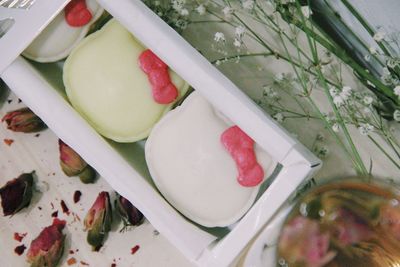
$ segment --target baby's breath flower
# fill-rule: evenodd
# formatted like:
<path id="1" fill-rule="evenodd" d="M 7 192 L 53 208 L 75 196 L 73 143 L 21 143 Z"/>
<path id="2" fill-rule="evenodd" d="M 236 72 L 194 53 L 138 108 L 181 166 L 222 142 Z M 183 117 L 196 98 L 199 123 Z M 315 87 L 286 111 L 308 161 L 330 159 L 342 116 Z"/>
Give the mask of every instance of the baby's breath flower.
<path id="1" fill-rule="evenodd" d="M 334 123 L 332 126 L 332 130 L 337 133 L 338 131 L 339 133 L 339 128 L 340 130 L 339 125 L 338 123 Z"/>
<path id="2" fill-rule="evenodd" d="M 364 58 L 366 61 L 370 61 L 371 56 L 368 54 L 364 56 Z"/>
<path id="3" fill-rule="evenodd" d="M 180 15 L 184 16 L 188 16 L 189 14 L 189 13 L 188 9 L 184 8 L 183 7 L 180 11 Z"/>
<path id="4" fill-rule="evenodd" d="M 384 40 L 386 33 L 382 31 L 379 31 L 375 33 L 373 37 L 374 40 L 378 42 L 382 42 L 380 41 Z"/>
<path id="5" fill-rule="evenodd" d="M 200 5 L 195 8 L 195 10 L 199 13 L 197 14 L 204 15 L 206 11 L 206 9 L 203 4 L 200 4 Z"/>
<path id="6" fill-rule="evenodd" d="M 395 95 L 398 95 L 396 96 L 400 97 L 400 85 L 397 85 L 393 90 Z"/>
<path id="7" fill-rule="evenodd" d="M 348 86 L 344 86 L 342 89 L 342 93 L 341 91 L 340 96 L 343 100 L 344 101 L 345 101 L 351 96 L 352 92 L 352 88 Z"/>
<path id="8" fill-rule="evenodd" d="M 263 86 L 263 96 L 268 97 L 269 99 L 274 101 L 279 100 L 280 97 L 278 93 L 274 89 L 269 86 Z"/>
<path id="9" fill-rule="evenodd" d="M 238 37 L 242 37 L 245 33 L 246 30 L 245 27 L 244 27 L 241 25 L 240 25 L 236 27 L 235 30 L 235 35 Z"/>
<path id="10" fill-rule="evenodd" d="M 377 48 L 372 46 L 370 47 L 369 48 L 369 52 L 373 55 L 377 54 Z"/>
<path id="11" fill-rule="evenodd" d="M 373 126 L 368 123 L 360 123 L 360 127 L 359 125 L 358 129 L 361 135 L 367 135 L 374 130 L 374 126 Z"/>
<path id="12" fill-rule="evenodd" d="M 173 9 L 174 9 L 179 12 L 182 10 L 186 2 L 186 0 L 172 0 L 172 5 Z"/>
<path id="13" fill-rule="evenodd" d="M 223 12 L 224 16 L 229 18 L 232 14 L 233 13 L 233 9 L 231 7 L 227 6 L 225 6 L 222 10 L 222 14 Z"/>
<path id="14" fill-rule="evenodd" d="M 284 80 L 285 78 L 285 73 L 279 73 L 275 75 L 275 80 L 278 82 L 280 82 Z"/>
<path id="15" fill-rule="evenodd" d="M 373 100 L 373 98 L 371 96 L 367 95 L 363 97 L 363 101 L 365 105 L 369 105 L 372 104 Z"/>
<path id="16" fill-rule="evenodd" d="M 396 84 L 394 79 L 393 78 L 393 77 L 388 69 L 388 68 L 384 67 L 386 68 L 383 68 L 383 74 L 381 76 L 381 80 L 385 85 L 389 85 Z"/>
<path id="17" fill-rule="evenodd" d="M 386 64 L 388 67 L 393 69 L 394 68 L 400 64 L 400 58 L 395 58 L 389 57 L 386 62 Z"/>
<path id="18" fill-rule="evenodd" d="M 175 26 L 178 28 L 183 30 L 184 29 L 187 27 L 188 23 L 186 20 L 181 19 L 177 19 L 175 22 Z"/>
<path id="19" fill-rule="evenodd" d="M 284 117 L 282 113 L 276 113 L 273 117 L 277 122 L 282 123 L 284 119 Z"/>
<path id="20" fill-rule="evenodd" d="M 329 153 L 329 149 L 325 146 L 318 146 L 320 145 L 316 146 L 313 150 L 317 157 L 320 157 L 318 158 L 323 159 L 327 157 Z"/>
<path id="21" fill-rule="evenodd" d="M 393 114 L 393 117 L 395 121 L 400 122 L 400 110 L 395 110 Z"/>
<path id="22" fill-rule="evenodd" d="M 312 16 L 312 12 L 309 6 L 303 6 L 302 5 L 301 10 L 302 13 L 305 18 L 309 18 L 310 16 L 311 14 Z"/>
<path id="23" fill-rule="evenodd" d="M 339 90 L 336 88 L 332 86 L 333 87 L 330 87 L 329 91 L 331 96 L 333 97 L 338 95 L 339 94 Z"/>
<path id="24" fill-rule="evenodd" d="M 325 135 L 324 137 L 323 133 L 318 133 L 316 136 L 316 140 L 318 141 L 322 141 L 321 142 L 325 140 Z"/>
<path id="25" fill-rule="evenodd" d="M 341 96 L 342 95 L 336 95 L 338 96 L 334 96 L 333 99 L 334 104 L 338 107 L 339 107 L 343 105 L 345 101 Z"/>
<path id="26" fill-rule="evenodd" d="M 241 47 L 242 43 L 238 38 L 235 38 L 233 44 L 235 47 Z"/>
<path id="27" fill-rule="evenodd" d="M 214 36 L 214 41 L 217 42 L 225 42 L 225 37 L 224 33 L 220 32 L 216 32 Z"/>
<path id="28" fill-rule="evenodd" d="M 242 4 L 243 8 L 246 9 L 253 9 L 254 5 L 254 0 L 245 0 Z"/>

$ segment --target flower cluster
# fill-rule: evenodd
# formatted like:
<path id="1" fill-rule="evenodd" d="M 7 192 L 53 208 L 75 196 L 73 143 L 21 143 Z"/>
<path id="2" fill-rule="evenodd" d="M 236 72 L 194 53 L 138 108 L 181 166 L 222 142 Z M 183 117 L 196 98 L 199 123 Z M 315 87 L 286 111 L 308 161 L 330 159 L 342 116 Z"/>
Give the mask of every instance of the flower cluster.
<path id="1" fill-rule="evenodd" d="M 204 1 L 180 0 L 171 2 L 171 9 L 181 15 L 189 11 L 187 24 L 212 23 L 224 24 L 224 28 L 220 27 L 211 34 L 210 44 L 213 57 L 209 60 L 216 65 L 242 62 L 244 58 L 270 58 L 285 62 L 290 70 L 284 73 L 277 73 L 272 78 L 269 73 L 265 75 L 265 81 L 260 98 L 255 98 L 256 103 L 266 109 L 276 121 L 285 125 L 289 119 L 322 123 L 327 130 L 351 161 L 357 173 L 366 175 L 370 172 L 363 161 L 353 139 L 357 137 L 350 128 L 358 129 L 359 134 L 368 138 L 394 166 L 400 169 L 400 157 L 392 155 L 400 155 L 400 144 L 393 135 L 386 118 L 400 120 L 400 107 L 396 101 L 400 101 L 399 66 L 400 58 L 388 55 L 382 47 L 388 43 L 391 37 L 381 29 L 375 31 L 373 37 L 377 44 L 370 49 L 368 55 L 371 59 L 381 57 L 384 65 L 380 79 L 374 78 L 373 73 L 359 67 L 358 63 L 348 56 L 340 46 L 326 41 L 325 37 L 315 30 L 314 22 L 310 18 L 314 15 L 314 11 L 302 1 L 296 0 L 264 1 L 238 0 L 231 1 L 213 0 Z M 318 139 L 311 148 L 318 157 L 325 158 L 329 153 L 329 149 Z M 357 84 L 347 83 L 341 73 L 354 71 L 361 82 Z M 323 94 L 324 98 L 316 100 L 315 93 Z M 257 67 L 256 71 L 263 72 L 265 67 Z M 381 100 L 387 95 L 386 101 Z"/>

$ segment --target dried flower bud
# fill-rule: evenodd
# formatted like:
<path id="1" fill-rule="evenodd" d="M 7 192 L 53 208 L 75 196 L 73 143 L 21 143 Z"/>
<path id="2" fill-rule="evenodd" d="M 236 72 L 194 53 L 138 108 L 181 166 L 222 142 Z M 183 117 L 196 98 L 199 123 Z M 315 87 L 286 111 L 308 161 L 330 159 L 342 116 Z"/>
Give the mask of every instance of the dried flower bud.
<path id="1" fill-rule="evenodd" d="M 29 133 L 41 131 L 47 127 L 43 121 L 35 114 L 28 108 L 22 108 L 17 110 L 9 112 L 2 118 L 2 122 L 6 122 L 8 129 L 16 132 L 20 132 Z"/>
<path id="2" fill-rule="evenodd" d="M 25 173 L 20 175 L 19 177 L 7 182 L 0 190 L 1 203 L 3 210 L 4 217 L 5 216 L 13 215 L 25 207 L 29 205 L 32 197 L 33 177 L 33 172 L 31 173 Z"/>
<path id="3" fill-rule="evenodd" d="M 79 174 L 79 177 L 82 183 L 88 184 L 89 183 L 94 183 L 95 180 L 97 175 L 96 171 L 89 165 L 87 165 L 87 166 L 84 170 L 84 171 Z"/>
<path id="4" fill-rule="evenodd" d="M 117 194 L 117 198 L 115 201 L 115 206 L 118 213 L 122 219 L 124 226 L 121 231 L 124 231 L 128 226 L 132 226 L 139 225 L 143 222 L 143 218 L 144 218 L 143 214 L 125 198 Z"/>
<path id="5" fill-rule="evenodd" d="M 85 226 L 88 231 L 87 240 L 90 245 L 94 248 L 102 245 L 104 239 L 106 234 L 110 231 L 111 227 L 112 219 L 112 213 L 109 195 L 108 192 L 102 191 L 98 196 L 93 205 L 88 212 L 85 218 L 84 223 Z"/>
<path id="6" fill-rule="evenodd" d="M 293 217 L 284 227 L 280 238 L 279 245 L 280 256 L 281 254 L 289 266 L 309 266 L 318 267 L 323 266 L 331 261 L 336 255 L 336 251 L 329 251 L 330 236 L 328 232 L 323 232 L 317 221 L 311 220 L 302 216 Z"/>
<path id="7" fill-rule="evenodd" d="M 29 249 L 27 255 L 27 260 L 31 265 L 31 267 L 56 267 L 61 257 L 63 252 L 65 235 L 61 232 L 65 226 L 66 222 L 59 220 L 56 218 L 51 226 L 45 227 L 41 232 L 37 238 L 32 241 Z"/>
<path id="8" fill-rule="evenodd" d="M 68 176 L 79 176 L 83 183 L 93 183 L 96 177 L 96 173 L 93 168 L 86 163 L 75 151 L 61 140 L 59 139 L 60 163 L 62 169 L 64 173 Z"/>

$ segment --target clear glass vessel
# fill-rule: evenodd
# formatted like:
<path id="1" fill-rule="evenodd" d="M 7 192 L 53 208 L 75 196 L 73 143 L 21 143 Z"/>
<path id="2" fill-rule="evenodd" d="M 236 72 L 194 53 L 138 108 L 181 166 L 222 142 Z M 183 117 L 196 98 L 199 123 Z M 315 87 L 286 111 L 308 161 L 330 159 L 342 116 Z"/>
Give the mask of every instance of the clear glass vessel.
<path id="1" fill-rule="evenodd" d="M 297 202 L 286 219 L 279 235 L 277 249 L 276 266 L 311 267 L 338 267 L 347 266 L 355 267 L 359 266 L 368 267 L 391 267 L 400 266 L 400 187 L 394 183 L 375 179 L 348 178 L 333 181 L 317 187 L 301 197 Z"/>

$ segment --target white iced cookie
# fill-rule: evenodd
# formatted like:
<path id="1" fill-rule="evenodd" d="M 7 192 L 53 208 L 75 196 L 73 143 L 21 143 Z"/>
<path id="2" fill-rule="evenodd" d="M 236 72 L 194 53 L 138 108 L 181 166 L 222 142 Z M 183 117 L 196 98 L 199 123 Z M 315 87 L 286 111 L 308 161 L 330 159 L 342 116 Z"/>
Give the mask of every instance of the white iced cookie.
<path id="1" fill-rule="evenodd" d="M 169 113 L 158 122 L 152 131 L 146 143 L 145 154 L 150 173 L 157 187 L 166 199 L 180 212 L 188 218 L 201 225 L 208 227 L 223 227 L 233 224 L 245 214 L 254 202 L 260 186 L 247 187 L 240 185 L 237 180 L 238 170 L 234 160 L 221 142 L 221 136 L 232 124 L 225 119 L 198 93 L 194 92 L 185 100 L 183 104 Z M 268 154 L 256 145 L 254 147 L 257 160 L 262 167 L 265 175 L 264 180 L 271 174 L 275 164 Z"/>
<path id="2" fill-rule="evenodd" d="M 152 86 L 147 75 L 140 65 L 139 57 L 149 51 L 138 42 L 120 23 L 113 19 L 106 24 L 101 30 L 85 38 L 71 53 L 64 65 L 63 79 L 67 95 L 74 108 L 102 135 L 118 142 L 134 142 L 147 137 L 154 124 L 167 112 L 171 109 L 175 101 L 181 97 L 188 90 L 188 84 L 172 71 L 167 69 L 166 65 L 165 71 L 176 88 L 177 95 L 175 100 L 167 104 L 160 104 L 155 101 L 152 94 Z M 145 54 L 150 56 L 155 54 Z"/>
<path id="3" fill-rule="evenodd" d="M 62 59 L 68 56 L 72 50 L 88 33 L 92 24 L 102 15 L 103 10 L 96 0 L 87 0 L 83 2 L 86 6 L 91 15 L 91 19 L 81 26 L 71 26 L 66 19 L 66 8 L 58 14 L 54 19 L 35 39 L 22 54 L 29 59 L 39 62 L 54 62 Z"/>

